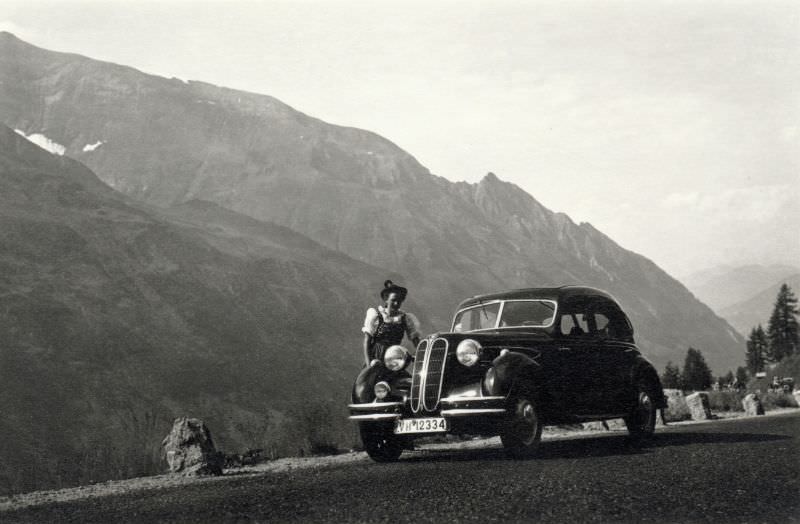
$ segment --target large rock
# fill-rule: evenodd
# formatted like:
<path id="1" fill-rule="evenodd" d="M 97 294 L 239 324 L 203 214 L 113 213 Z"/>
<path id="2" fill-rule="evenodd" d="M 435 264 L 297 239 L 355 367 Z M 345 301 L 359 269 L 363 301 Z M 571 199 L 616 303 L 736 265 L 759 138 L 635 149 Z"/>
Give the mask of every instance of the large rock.
<path id="1" fill-rule="evenodd" d="M 765 415 L 765 413 L 763 405 L 759 397 L 755 393 L 751 393 L 746 395 L 742 401 L 742 405 L 747 416 Z"/>
<path id="2" fill-rule="evenodd" d="M 708 394 L 704 392 L 696 392 L 696 393 L 686 396 L 685 399 L 687 406 L 688 406 L 693 420 L 711 420 L 712 418 Z"/>
<path id="3" fill-rule="evenodd" d="M 180 417 L 175 420 L 171 431 L 164 439 L 162 443 L 170 472 L 188 475 L 221 475 L 224 461 L 224 455 L 216 450 L 209 430 L 202 420 L 194 418 Z"/>
<path id="4" fill-rule="evenodd" d="M 667 422 L 673 422 L 691 419 L 691 413 L 683 394 L 683 392 L 679 389 L 664 389 L 664 394 L 667 400 L 667 407 L 664 411 L 664 417 Z"/>

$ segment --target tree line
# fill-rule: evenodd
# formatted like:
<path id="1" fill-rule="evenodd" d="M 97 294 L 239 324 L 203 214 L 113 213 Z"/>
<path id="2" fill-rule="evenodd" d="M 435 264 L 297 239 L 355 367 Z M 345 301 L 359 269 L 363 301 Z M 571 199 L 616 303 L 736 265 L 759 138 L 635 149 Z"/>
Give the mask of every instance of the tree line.
<path id="1" fill-rule="evenodd" d="M 779 290 L 766 331 L 760 324 L 752 329 L 747 341 L 745 355 L 746 365 L 738 367 L 735 374 L 731 371 L 717 379 L 718 383 L 732 387 L 744 387 L 750 377 L 765 370 L 767 364 L 776 363 L 797 353 L 800 345 L 800 332 L 798 328 L 798 301 L 790 287 L 784 283 Z M 687 352 L 682 370 L 670 361 L 666 366 L 661 378 L 663 387 L 686 390 L 703 390 L 711 388 L 714 379 L 712 373 L 700 351 L 690 347 Z"/>

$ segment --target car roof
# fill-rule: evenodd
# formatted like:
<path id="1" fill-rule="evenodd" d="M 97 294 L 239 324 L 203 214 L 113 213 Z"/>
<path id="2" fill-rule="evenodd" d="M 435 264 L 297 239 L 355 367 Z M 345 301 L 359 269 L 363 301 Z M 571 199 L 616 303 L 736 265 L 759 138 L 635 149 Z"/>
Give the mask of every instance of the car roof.
<path id="1" fill-rule="evenodd" d="M 477 304 L 495 300 L 515 300 L 536 299 L 551 300 L 560 302 L 566 299 L 579 296 L 592 297 L 601 297 L 610 300 L 615 303 L 617 302 L 611 295 L 604 291 L 592 287 L 569 285 L 568 286 L 537 288 L 524 288 L 474 296 L 464 300 L 458 305 L 457 310 Z"/>

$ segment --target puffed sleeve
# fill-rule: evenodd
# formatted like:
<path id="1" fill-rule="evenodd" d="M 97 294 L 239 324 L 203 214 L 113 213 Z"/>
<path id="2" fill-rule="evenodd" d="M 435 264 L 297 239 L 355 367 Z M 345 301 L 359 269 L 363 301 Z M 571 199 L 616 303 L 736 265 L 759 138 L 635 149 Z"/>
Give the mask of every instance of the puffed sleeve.
<path id="1" fill-rule="evenodd" d="M 369 308 L 366 313 L 364 324 L 362 328 L 362 332 L 371 336 L 374 335 L 376 329 L 378 325 L 378 318 L 379 312 L 374 308 Z"/>
<path id="2" fill-rule="evenodd" d="M 406 313 L 406 333 L 410 340 L 416 337 L 423 338 L 420 330 L 420 323 L 416 316 L 411 313 Z"/>

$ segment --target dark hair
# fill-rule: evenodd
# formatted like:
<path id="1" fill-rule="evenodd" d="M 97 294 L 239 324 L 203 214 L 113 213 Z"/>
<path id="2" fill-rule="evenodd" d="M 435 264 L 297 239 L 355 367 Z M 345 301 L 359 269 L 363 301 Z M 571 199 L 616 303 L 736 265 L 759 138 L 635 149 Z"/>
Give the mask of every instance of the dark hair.
<path id="1" fill-rule="evenodd" d="M 394 284 L 391 280 L 387 280 L 384 282 L 384 286 L 380 293 L 380 295 L 383 300 L 386 300 L 391 293 L 396 293 L 401 301 L 404 301 L 406 297 L 408 292 L 407 288 Z"/>

